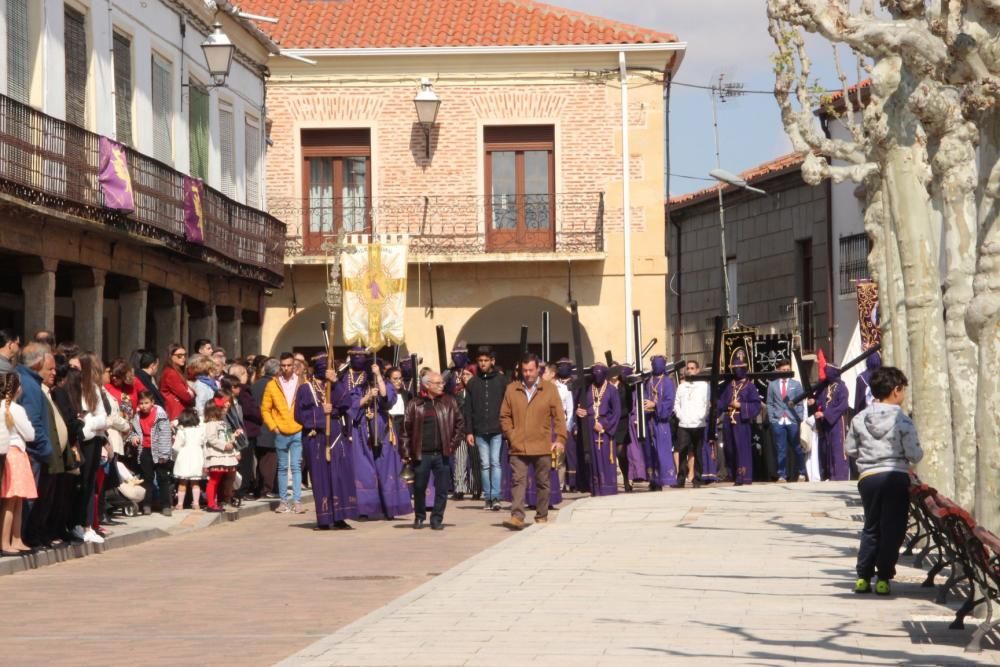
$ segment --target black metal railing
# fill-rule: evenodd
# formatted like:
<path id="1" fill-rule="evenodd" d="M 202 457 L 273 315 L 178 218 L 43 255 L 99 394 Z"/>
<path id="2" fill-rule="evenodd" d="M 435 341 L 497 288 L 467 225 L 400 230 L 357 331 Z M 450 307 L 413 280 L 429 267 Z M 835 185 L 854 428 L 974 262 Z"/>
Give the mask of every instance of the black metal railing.
<path id="1" fill-rule="evenodd" d="M 285 252 L 288 258 L 324 255 L 323 244 L 342 231 L 347 234 L 407 235 L 412 256 L 465 256 L 489 253 L 575 253 L 603 252 L 605 206 L 603 192 L 512 196 L 409 196 L 325 198 L 307 199 L 270 199 L 268 212 L 287 224 Z"/>
<path id="2" fill-rule="evenodd" d="M 85 218 L 119 231 L 150 239 L 192 257 L 214 263 L 230 273 L 276 285 L 282 282 L 285 226 L 268 213 L 241 204 L 206 186 L 203 207 L 204 245 L 186 243 L 184 235 L 184 174 L 148 156 L 126 147 L 136 209 L 128 214 L 104 208 L 104 199 L 98 176 L 100 162 L 99 135 L 45 114 L 0 94 L 0 189 L 28 203 Z"/>

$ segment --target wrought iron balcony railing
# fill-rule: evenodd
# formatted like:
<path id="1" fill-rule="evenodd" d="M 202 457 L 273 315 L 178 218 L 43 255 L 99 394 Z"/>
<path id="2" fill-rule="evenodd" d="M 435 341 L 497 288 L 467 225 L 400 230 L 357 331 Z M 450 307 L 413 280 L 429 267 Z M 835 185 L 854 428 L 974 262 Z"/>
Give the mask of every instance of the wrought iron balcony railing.
<path id="1" fill-rule="evenodd" d="M 506 196 L 408 196 L 294 199 L 271 199 L 268 212 L 287 223 L 286 258 L 324 256 L 323 244 L 341 231 L 347 234 L 404 234 L 408 236 L 411 257 L 445 257 L 458 259 L 493 253 L 553 253 L 562 254 L 601 253 L 604 249 L 604 193 L 590 192 L 578 194 L 565 194 Z"/>
<path id="2" fill-rule="evenodd" d="M 126 147 L 126 155 L 132 182 L 135 210 L 128 214 L 104 208 L 104 197 L 98 179 L 100 160 L 99 135 L 45 114 L 0 94 L 0 190 L 28 203 L 87 219 L 115 231 L 150 240 L 191 257 L 212 263 L 230 273 L 276 286 L 282 284 L 285 226 L 266 212 L 241 204 L 206 186 L 203 204 L 204 218 L 204 245 L 187 243 L 184 234 L 184 174 L 148 156 Z"/>

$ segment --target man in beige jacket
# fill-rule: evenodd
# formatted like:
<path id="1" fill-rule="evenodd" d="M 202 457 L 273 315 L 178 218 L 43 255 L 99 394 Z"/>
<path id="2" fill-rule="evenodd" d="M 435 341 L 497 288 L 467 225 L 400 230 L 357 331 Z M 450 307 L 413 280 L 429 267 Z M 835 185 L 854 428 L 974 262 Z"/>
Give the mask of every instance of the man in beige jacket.
<path id="1" fill-rule="evenodd" d="M 506 389 L 500 411 L 500 425 L 504 436 L 510 444 L 510 457 L 513 479 L 511 517 L 503 525 L 512 530 L 521 530 L 525 525 L 525 501 L 528 468 L 533 468 L 537 489 L 537 497 L 535 523 L 546 523 L 549 505 L 550 473 L 553 454 L 561 454 L 564 449 L 567 436 L 565 417 L 558 389 L 551 383 L 539 378 L 539 360 L 535 354 L 525 354 L 520 363 L 522 381 L 511 383 Z"/>

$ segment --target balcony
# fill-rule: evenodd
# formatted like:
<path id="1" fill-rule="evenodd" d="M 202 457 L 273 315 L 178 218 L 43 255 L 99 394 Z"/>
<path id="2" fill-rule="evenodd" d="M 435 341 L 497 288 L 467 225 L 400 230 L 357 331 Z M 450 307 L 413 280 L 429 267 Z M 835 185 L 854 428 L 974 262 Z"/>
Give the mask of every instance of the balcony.
<path id="1" fill-rule="evenodd" d="M 138 242 L 161 246 L 196 260 L 207 262 L 228 273 L 278 287 L 283 279 L 282 247 L 285 231 L 284 224 L 264 212 L 241 204 L 206 186 L 203 204 L 204 218 L 204 245 L 187 243 L 184 234 L 184 174 L 126 146 L 126 155 L 132 182 L 135 209 L 131 214 L 104 208 L 104 197 L 98 179 L 100 161 L 99 135 L 47 115 L 0 94 L 0 197 L 33 206 L 50 215 L 78 224 L 90 223 L 107 232 L 126 235 Z"/>
<path id="2" fill-rule="evenodd" d="M 404 235 L 408 237 L 410 261 L 423 263 L 562 260 L 604 259 L 604 195 L 598 192 L 587 193 L 493 197 L 473 196 L 395 196 L 370 199 L 364 197 L 325 199 L 317 206 L 302 198 L 271 200 L 268 213 L 286 221 L 288 229 L 285 245 L 286 262 L 294 265 L 326 262 L 324 245 L 341 230 L 346 234 Z"/>

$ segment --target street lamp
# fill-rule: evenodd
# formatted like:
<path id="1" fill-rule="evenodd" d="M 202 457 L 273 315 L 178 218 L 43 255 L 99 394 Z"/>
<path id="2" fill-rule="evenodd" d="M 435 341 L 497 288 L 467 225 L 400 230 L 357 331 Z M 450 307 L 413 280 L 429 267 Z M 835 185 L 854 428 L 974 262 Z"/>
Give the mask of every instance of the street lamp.
<path id="1" fill-rule="evenodd" d="M 433 89 L 431 81 L 427 78 L 422 78 L 419 90 L 414 100 L 418 121 L 425 133 L 425 157 L 430 159 L 430 131 L 436 120 L 441 103 L 440 99 Z"/>
<path id="2" fill-rule="evenodd" d="M 729 326 L 731 297 L 728 276 L 728 263 L 725 234 L 725 214 L 723 194 L 724 187 L 720 184 L 718 192 L 720 230 L 720 241 L 722 268 L 723 296 L 723 315 L 728 326 Z M 767 195 L 766 191 L 750 186 L 745 179 L 720 168 L 710 170 L 709 175 L 720 183 L 729 185 L 762 195 Z"/>
<path id="3" fill-rule="evenodd" d="M 213 31 L 201 45 L 209 72 L 217 86 L 223 86 L 229 74 L 235 50 L 235 46 L 223 31 L 221 23 L 215 22 L 213 26 Z"/>

